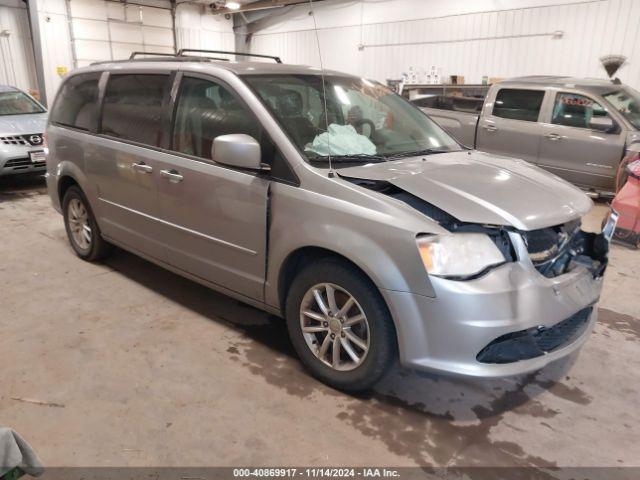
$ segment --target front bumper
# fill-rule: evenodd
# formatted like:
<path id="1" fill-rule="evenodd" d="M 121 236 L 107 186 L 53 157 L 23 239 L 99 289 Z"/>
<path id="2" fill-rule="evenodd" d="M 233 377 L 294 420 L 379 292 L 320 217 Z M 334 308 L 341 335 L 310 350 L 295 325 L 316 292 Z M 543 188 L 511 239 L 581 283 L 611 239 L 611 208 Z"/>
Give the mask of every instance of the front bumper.
<path id="1" fill-rule="evenodd" d="M 8 145 L 0 144 L 0 176 L 30 173 L 42 173 L 46 172 L 46 162 L 32 163 L 30 159 L 29 152 L 36 151 L 41 151 L 45 148 L 41 146 L 21 145 Z"/>
<path id="2" fill-rule="evenodd" d="M 431 281 L 436 294 L 434 298 L 403 292 L 384 290 L 383 294 L 394 318 L 399 340 L 401 363 L 411 368 L 482 377 L 501 377 L 534 371 L 577 350 L 588 338 L 597 318 L 597 303 L 602 287 L 602 277 L 595 278 L 587 268 L 579 265 L 569 272 L 554 278 L 546 278 L 538 272 L 526 255 L 519 255 L 519 260 L 499 267 L 479 278 L 468 281 L 456 281 L 433 277 Z M 539 327 L 549 329 L 590 307 L 580 328 L 550 351 L 531 358 L 501 363 L 490 363 L 477 360 L 480 352 L 497 339 L 506 335 L 517 334 Z"/>

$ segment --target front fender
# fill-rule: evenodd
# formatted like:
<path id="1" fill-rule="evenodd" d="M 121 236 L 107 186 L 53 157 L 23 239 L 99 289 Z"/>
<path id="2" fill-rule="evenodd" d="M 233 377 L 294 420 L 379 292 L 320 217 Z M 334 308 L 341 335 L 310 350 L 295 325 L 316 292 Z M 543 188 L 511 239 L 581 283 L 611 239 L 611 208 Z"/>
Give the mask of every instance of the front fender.
<path id="1" fill-rule="evenodd" d="M 435 296 L 417 249 L 414 235 L 421 230 L 413 223 L 382 209 L 370 208 L 296 188 L 277 184 L 272 193 L 272 216 L 269 235 L 268 268 L 265 289 L 265 302 L 274 307 L 279 308 L 278 284 L 281 271 L 289 257 L 301 248 L 314 247 L 331 251 L 348 259 L 362 270 L 379 289 L 410 292 L 428 296 Z"/>

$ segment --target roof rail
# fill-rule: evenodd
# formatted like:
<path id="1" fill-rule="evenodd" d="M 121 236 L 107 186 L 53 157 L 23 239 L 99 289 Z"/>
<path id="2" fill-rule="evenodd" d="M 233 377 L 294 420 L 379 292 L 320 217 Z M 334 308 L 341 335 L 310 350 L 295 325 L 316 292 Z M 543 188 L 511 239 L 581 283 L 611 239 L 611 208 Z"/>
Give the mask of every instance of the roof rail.
<path id="1" fill-rule="evenodd" d="M 134 59 L 138 56 L 145 56 L 143 55 L 152 56 L 157 56 L 172 57 L 176 55 L 172 53 L 152 52 L 135 51 L 130 54 L 129 60 L 133 60 Z"/>
<path id="2" fill-rule="evenodd" d="M 185 52 L 198 53 L 203 53 L 224 54 L 241 56 L 272 59 L 277 63 L 281 64 L 282 60 L 278 56 L 274 56 L 259 54 L 255 54 L 239 52 L 231 51 L 210 50 L 202 49 L 180 49 L 177 54 L 177 56 L 185 56 L 184 54 Z"/>

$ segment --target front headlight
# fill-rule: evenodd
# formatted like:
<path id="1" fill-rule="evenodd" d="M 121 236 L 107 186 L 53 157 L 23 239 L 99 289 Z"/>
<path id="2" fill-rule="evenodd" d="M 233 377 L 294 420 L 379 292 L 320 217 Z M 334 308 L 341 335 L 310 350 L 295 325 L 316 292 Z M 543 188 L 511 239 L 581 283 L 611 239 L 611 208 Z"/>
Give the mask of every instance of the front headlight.
<path id="1" fill-rule="evenodd" d="M 424 266 L 430 275 L 445 277 L 470 277 L 481 273 L 490 267 L 505 263 L 505 258 L 492 240 L 486 234 L 478 233 L 453 233 L 442 235 L 426 235 L 417 237 L 416 241 Z"/>

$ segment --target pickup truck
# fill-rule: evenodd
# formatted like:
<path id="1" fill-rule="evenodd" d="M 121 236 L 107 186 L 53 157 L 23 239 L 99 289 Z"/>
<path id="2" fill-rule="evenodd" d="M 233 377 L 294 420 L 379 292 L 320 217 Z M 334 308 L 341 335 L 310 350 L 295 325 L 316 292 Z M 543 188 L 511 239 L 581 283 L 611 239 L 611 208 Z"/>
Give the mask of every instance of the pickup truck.
<path id="1" fill-rule="evenodd" d="M 520 158 L 539 166 L 586 190 L 592 195 L 608 197 L 614 195 L 617 168 L 622 158 L 640 150 L 640 94 L 632 88 L 613 81 L 551 76 L 529 76 L 502 81 L 491 86 L 485 95 L 465 95 L 462 90 L 450 86 L 438 93 L 413 99 L 411 101 L 465 146 L 490 153 Z"/>

